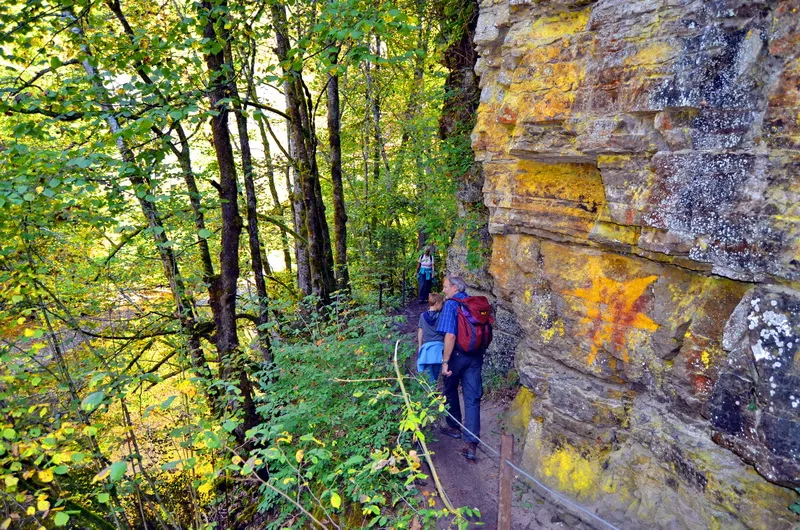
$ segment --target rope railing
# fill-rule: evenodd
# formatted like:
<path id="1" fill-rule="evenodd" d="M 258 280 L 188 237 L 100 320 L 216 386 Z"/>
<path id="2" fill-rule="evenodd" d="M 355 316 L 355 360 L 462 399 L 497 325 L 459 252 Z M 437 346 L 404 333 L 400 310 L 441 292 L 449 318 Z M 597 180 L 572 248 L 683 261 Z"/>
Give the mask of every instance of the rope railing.
<path id="1" fill-rule="evenodd" d="M 587 516 L 591 519 L 599 522 L 613 530 L 620 530 L 619 528 L 583 507 L 556 491 L 550 488 L 534 477 L 507 459 L 503 462 L 508 465 L 518 473 L 526 478 L 543 490 L 549 493 L 551 497 L 557 501 L 556 503 L 569 506 L 576 511 Z M 480 445 L 487 449 L 497 457 L 500 457 L 500 452 L 480 438 L 468 429 L 459 421 L 451 415 L 449 411 L 445 409 L 445 413 L 466 432 L 479 441 Z M 430 392 L 434 391 L 426 381 L 418 379 Z"/>

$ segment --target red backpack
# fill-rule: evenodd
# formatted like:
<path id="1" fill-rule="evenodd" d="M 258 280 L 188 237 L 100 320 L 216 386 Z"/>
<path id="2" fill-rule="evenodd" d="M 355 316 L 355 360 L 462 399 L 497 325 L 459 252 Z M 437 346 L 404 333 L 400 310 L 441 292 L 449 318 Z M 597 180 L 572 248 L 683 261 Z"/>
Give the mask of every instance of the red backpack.
<path id="1" fill-rule="evenodd" d="M 477 355 L 485 352 L 493 338 L 492 325 L 495 321 L 490 304 L 485 296 L 472 296 L 460 299 L 451 299 L 458 303 L 457 318 L 456 346 L 459 351 L 467 355 Z"/>

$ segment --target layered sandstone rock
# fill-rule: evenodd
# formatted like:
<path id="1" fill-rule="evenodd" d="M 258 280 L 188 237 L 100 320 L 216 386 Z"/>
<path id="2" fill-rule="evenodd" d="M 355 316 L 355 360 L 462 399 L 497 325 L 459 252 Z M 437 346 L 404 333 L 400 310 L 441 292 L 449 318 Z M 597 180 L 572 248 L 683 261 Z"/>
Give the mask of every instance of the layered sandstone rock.
<path id="1" fill-rule="evenodd" d="M 800 0 L 768 1 L 611 0 L 483 0 L 476 34 L 482 94 L 472 143 L 485 174 L 484 194 L 493 241 L 491 272 L 500 311 L 523 339 L 516 348 L 515 364 L 523 383 L 514 420 L 525 433 L 525 464 L 541 478 L 627 527 L 700 528 L 790 528 L 800 520 L 788 507 L 799 499 L 793 488 L 800 487 L 800 33 Z"/>

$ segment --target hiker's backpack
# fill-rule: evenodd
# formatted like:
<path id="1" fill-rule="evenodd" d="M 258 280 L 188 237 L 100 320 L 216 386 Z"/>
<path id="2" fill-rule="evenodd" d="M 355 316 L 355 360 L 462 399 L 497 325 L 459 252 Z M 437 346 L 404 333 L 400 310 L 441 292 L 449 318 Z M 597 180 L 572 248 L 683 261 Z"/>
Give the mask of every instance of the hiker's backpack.
<path id="1" fill-rule="evenodd" d="M 467 355 L 477 355 L 483 353 L 489 345 L 493 337 L 492 326 L 494 319 L 491 306 L 485 296 L 471 296 L 460 299 L 452 299 L 458 303 L 457 318 L 456 346 L 459 351 Z"/>

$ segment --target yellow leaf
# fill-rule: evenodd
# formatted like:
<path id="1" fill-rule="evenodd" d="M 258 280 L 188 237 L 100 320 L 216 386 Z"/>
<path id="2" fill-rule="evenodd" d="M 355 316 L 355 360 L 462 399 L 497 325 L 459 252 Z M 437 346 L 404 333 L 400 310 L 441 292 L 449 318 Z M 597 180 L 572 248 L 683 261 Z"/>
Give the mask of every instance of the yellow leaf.
<path id="1" fill-rule="evenodd" d="M 50 503 L 46 500 L 39 500 L 37 503 L 37 510 L 43 512 L 49 510 L 50 506 Z"/>
<path id="2" fill-rule="evenodd" d="M 337 492 L 332 492 L 330 501 L 331 505 L 335 508 L 339 508 L 341 505 L 341 498 Z"/>
<path id="3" fill-rule="evenodd" d="M 41 482 L 48 483 L 53 481 L 54 477 L 53 470 L 51 469 L 44 470 L 39 470 L 37 473 L 37 477 Z"/>
<path id="4" fill-rule="evenodd" d="M 44 187 L 43 186 L 40 186 L 36 187 L 36 192 L 38 193 L 42 193 L 44 191 Z"/>
<path id="5" fill-rule="evenodd" d="M 26 514 L 30 516 L 35 514 L 36 510 L 34 506 L 29 506 L 26 511 Z"/>
<path id="6" fill-rule="evenodd" d="M 302 462 L 304 455 L 304 451 L 301 449 L 297 451 L 295 456 L 296 460 L 298 463 Z"/>
<path id="7" fill-rule="evenodd" d="M 110 474 L 110 466 L 108 466 L 96 474 L 94 478 L 92 479 L 92 483 L 95 483 L 102 480 Z"/>
<path id="8" fill-rule="evenodd" d="M 206 494 L 210 492 L 213 486 L 213 482 L 211 481 L 207 481 L 198 487 L 198 491 L 203 494 Z"/>
<path id="9" fill-rule="evenodd" d="M 12 521 L 12 519 L 11 518 L 7 518 L 1 525 L 0 523 L 0 530 L 6 530 L 9 528 Z"/>

